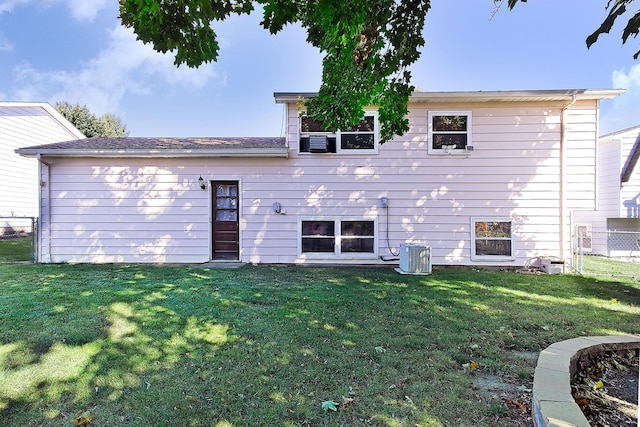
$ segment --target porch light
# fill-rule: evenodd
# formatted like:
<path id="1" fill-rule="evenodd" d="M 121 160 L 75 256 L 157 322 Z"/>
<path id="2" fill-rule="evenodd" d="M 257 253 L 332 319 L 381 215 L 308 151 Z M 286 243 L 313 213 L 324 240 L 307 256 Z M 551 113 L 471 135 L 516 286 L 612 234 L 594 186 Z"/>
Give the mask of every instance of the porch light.
<path id="1" fill-rule="evenodd" d="M 200 176 L 198 180 L 201 189 L 204 190 L 206 189 L 206 184 L 205 186 L 204 180 L 202 176 Z"/>

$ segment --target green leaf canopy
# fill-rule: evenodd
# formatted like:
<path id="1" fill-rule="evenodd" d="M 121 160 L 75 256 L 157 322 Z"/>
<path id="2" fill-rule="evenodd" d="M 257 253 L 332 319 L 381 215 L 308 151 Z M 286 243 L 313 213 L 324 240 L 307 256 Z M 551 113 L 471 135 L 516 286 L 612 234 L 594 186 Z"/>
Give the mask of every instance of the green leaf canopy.
<path id="1" fill-rule="evenodd" d="M 430 7 L 430 0 L 372 0 L 368 1 L 346 0 L 177 0 L 169 2 L 158 0 L 120 0 L 120 18 L 125 26 L 132 27 L 140 40 L 153 44 L 154 49 L 160 52 L 175 52 L 175 64 L 193 67 L 218 59 L 219 45 L 211 23 L 225 19 L 232 14 L 243 14 L 253 12 L 255 3 L 263 9 L 263 27 L 275 34 L 288 24 L 299 23 L 307 30 L 307 41 L 324 53 L 322 83 L 317 96 L 306 101 L 307 113 L 322 122 L 328 130 L 345 129 L 356 125 L 364 114 L 364 106 L 378 105 L 382 143 L 409 130 L 406 116 L 408 98 L 414 88 L 410 85 L 411 75 L 408 67 L 418 59 L 424 42 L 422 35 L 426 14 Z"/>
<path id="2" fill-rule="evenodd" d="M 322 122 L 327 130 L 346 129 L 357 124 L 364 114 L 364 106 L 378 105 L 381 144 L 408 131 L 407 104 L 412 91 L 410 65 L 418 60 L 424 41 L 422 34 L 426 15 L 431 6 L 429 0 L 168 0 L 120 0 L 120 17 L 123 25 L 133 28 L 139 40 L 152 44 L 155 50 L 161 52 L 175 52 L 175 64 L 193 67 L 218 59 L 219 45 L 212 23 L 223 20 L 234 14 L 249 14 L 257 7 L 262 8 L 263 18 L 261 25 L 272 33 L 277 33 L 289 24 L 298 23 L 307 30 L 307 41 L 324 53 L 322 80 L 317 96 L 305 101 L 307 114 Z M 608 0 L 605 8 L 610 11 L 601 25 L 586 41 L 588 46 L 594 43 L 600 34 L 609 32 L 617 18 L 625 14 L 628 7 L 636 0 Z M 622 35 L 623 44 L 630 36 L 637 37 L 640 24 L 640 10 L 629 19 Z M 528 0 L 493 0 L 496 12 L 506 1 L 509 9 Z"/>

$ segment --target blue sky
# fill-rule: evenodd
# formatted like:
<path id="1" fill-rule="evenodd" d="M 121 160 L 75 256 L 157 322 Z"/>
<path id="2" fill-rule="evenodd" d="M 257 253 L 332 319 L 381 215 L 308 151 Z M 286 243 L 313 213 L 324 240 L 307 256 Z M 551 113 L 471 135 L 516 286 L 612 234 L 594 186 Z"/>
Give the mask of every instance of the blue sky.
<path id="1" fill-rule="evenodd" d="M 122 27 L 118 19 L 117 0 L 0 0 L 0 101 L 63 101 L 85 105 L 96 114 L 112 113 L 119 117 L 134 136 L 277 136 L 282 134 L 283 107 L 274 103 L 273 92 L 317 91 L 321 75 L 321 54 L 305 42 L 306 34 L 298 27 L 289 27 L 274 37 L 259 26 L 260 15 L 236 17 L 215 26 L 221 45 L 219 61 L 196 69 L 174 67 L 172 55 L 159 54 L 136 40 L 131 30 Z M 632 55 L 639 48 L 640 40 L 633 39 L 624 47 L 620 41 L 621 22 L 587 51 L 584 40 L 600 23 L 605 15 L 606 0 L 530 0 L 509 12 L 505 5 L 495 14 L 492 0 L 432 0 L 425 27 L 426 46 L 422 50 L 421 58 L 412 68 L 415 87 L 427 91 L 558 89 L 589 88 L 595 89 L 624 88 L 627 92 L 614 100 L 602 101 L 600 129 L 603 134 L 640 124 L 640 61 L 633 60 Z"/>

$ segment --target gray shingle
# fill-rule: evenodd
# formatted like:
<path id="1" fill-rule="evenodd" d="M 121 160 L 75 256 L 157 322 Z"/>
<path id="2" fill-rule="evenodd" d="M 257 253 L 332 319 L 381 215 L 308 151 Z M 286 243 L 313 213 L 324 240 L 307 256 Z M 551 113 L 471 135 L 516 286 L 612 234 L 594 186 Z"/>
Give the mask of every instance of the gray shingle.
<path id="1" fill-rule="evenodd" d="M 112 150 L 116 151 L 139 150 L 194 150 L 255 149 L 282 148 L 286 147 L 285 138 L 279 137 L 200 137 L 184 138 L 152 137 L 122 137 L 118 138 L 91 138 L 79 140 L 75 140 L 36 146 L 24 147 L 28 150 L 58 150 L 62 152 L 66 150 Z"/>

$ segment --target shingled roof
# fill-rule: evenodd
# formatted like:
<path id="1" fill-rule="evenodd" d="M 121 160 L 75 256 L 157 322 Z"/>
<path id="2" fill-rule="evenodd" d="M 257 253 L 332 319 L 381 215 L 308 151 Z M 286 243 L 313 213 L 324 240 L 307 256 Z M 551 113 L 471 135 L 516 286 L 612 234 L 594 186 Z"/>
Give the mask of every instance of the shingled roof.
<path id="1" fill-rule="evenodd" d="M 16 150 L 18 154 L 29 157 L 38 155 L 52 157 L 287 157 L 288 151 L 285 138 L 279 137 L 200 137 L 186 138 L 152 137 L 147 138 L 135 137 L 120 137 L 118 138 L 89 138 L 21 148 Z"/>

